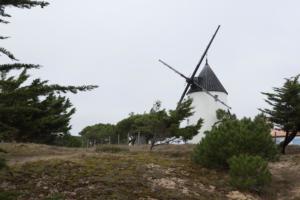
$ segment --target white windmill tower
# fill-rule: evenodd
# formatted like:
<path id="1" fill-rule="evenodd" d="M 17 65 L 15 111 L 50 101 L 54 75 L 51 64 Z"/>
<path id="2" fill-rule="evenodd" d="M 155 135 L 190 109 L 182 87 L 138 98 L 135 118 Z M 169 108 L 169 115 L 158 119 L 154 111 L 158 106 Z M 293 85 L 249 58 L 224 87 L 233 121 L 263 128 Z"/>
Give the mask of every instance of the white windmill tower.
<path id="1" fill-rule="evenodd" d="M 228 93 L 219 80 L 211 68 L 207 61 L 204 67 L 200 73 L 198 77 L 195 77 L 194 81 L 198 83 L 201 87 L 198 87 L 194 85 L 191 86 L 189 92 L 188 90 L 187 96 L 193 99 L 192 108 L 193 106 L 195 112 L 187 121 L 187 125 L 191 124 L 195 124 L 201 118 L 205 120 L 198 134 L 189 142 L 193 143 L 197 143 L 205 136 L 204 132 L 211 129 L 212 126 L 217 122 L 216 111 L 220 109 L 224 110 L 228 110 L 227 101 L 227 97 Z M 210 95 L 206 95 L 209 91 Z"/>
<path id="2" fill-rule="evenodd" d="M 198 77 L 195 76 L 206 55 L 220 27 L 219 25 L 202 56 L 199 62 L 190 78 L 181 73 L 160 59 L 159 61 L 163 64 L 178 74 L 186 80 L 187 85 L 179 101 L 178 105 L 180 105 L 186 95 L 193 99 L 194 115 L 187 119 L 187 125 L 195 124 L 201 117 L 204 121 L 199 133 L 189 142 L 193 143 L 197 143 L 205 136 L 204 132 L 211 129 L 211 128 L 217 121 L 216 112 L 218 109 L 229 110 L 232 108 L 227 105 L 227 97 L 228 93 L 219 80 L 209 65 L 207 61 L 204 67 L 200 73 Z"/>

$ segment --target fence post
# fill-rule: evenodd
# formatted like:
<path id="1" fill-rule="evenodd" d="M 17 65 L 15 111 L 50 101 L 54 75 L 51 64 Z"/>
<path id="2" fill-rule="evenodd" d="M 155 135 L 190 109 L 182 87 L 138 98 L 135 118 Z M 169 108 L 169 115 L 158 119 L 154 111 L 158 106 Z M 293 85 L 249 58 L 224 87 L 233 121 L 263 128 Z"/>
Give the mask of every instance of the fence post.
<path id="1" fill-rule="evenodd" d="M 129 146 L 129 133 L 128 131 L 127 139 L 127 143 Z"/>

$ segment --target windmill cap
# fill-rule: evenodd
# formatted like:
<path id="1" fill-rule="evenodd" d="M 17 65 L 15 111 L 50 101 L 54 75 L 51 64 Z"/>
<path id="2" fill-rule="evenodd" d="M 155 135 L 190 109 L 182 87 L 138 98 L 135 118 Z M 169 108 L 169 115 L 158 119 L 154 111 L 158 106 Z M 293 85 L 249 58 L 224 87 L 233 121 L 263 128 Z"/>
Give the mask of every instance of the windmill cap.
<path id="1" fill-rule="evenodd" d="M 194 81 L 197 82 L 197 83 L 208 91 L 223 92 L 227 94 L 229 94 L 228 93 L 213 71 L 208 63 L 207 61 L 204 67 L 200 73 L 199 76 L 194 78 Z M 203 91 L 204 90 L 194 85 L 192 85 L 191 88 L 188 93 Z"/>

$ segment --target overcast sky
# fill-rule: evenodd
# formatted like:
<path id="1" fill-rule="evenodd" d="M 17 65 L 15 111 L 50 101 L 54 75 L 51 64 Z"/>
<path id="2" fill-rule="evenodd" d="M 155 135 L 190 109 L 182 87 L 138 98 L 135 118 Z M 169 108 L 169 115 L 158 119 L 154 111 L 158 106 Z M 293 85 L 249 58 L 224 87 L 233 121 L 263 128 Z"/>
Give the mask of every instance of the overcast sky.
<path id="1" fill-rule="evenodd" d="M 258 108 L 266 106 L 263 99 L 262 91 L 271 91 L 272 87 L 282 85 L 286 77 L 294 76 L 300 72 L 300 11 L 300 2 L 296 0 L 254 0 L 250 1 L 232 0 L 209 0 L 203 1 L 194 0 L 50 0 L 51 5 L 43 9 L 37 8 L 31 10 L 9 9 L 9 13 L 13 15 L 10 25 L 1 25 L 1 34 L 13 37 L 1 44 L 14 53 L 17 58 L 26 63 L 42 64 L 43 68 L 31 73 L 36 77 L 41 77 L 55 83 L 71 85 L 98 84 L 99 88 L 91 92 L 69 95 L 77 111 L 71 122 L 73 126 L 72 133 L 76 134 L 85 126 L 97 123 L 115 123 L 125 117 L 131 112 L 143 112 L 150 109 L 154 101 L 160 99 L 166 108 L 174 108 L 180 96 L 185 85 L 184 80 L 160 64 L 157 59 L 163 59 L 187 75 L 191 74 L 210 38 L 218 25 L 222 25 L 221 29 L 212 46 L 208 56 L 210 65 L 226 89 L 229 93 L 228 102 L 233 108 L 233 112 L 240 116 L 255 116 L 258 112 Z M 10 61 L 2 56 L 1 63 Z"/>

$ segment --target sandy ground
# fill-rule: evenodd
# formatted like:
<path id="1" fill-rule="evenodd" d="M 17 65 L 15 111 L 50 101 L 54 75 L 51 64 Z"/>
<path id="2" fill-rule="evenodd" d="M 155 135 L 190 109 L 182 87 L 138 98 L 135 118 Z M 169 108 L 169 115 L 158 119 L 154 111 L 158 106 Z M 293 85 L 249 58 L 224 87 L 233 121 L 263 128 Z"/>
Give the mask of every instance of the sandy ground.
<path id="1" fill-rule="evenodd" d="M 94 149 L 73 149 L 54 147 L 44 145 L 4 144 L 0 144 L 0 148 L 6 149 L 10 154 L 8 157 L 8 165 L 10 166 L 23 165 L 27 163 L 32 163 L 38 161 L 44 161 L 57 160 L 68 161 L 81 160 L 82 158 L 91 157 L 99 155 Z M 275 193 L 277 194 L 275 199 L 286 200 L 290 199 L 295 200 L 300 199 L 300 148 L 296 147 L 291 147 L 291 151 L 288 151 L 288 154 L 280 157 L 279 161 L 268 164 L 273 177 L 271 193 Z M 185 175 L 180 178 L 171 175 L 177 173 L 176 168 L 165 168 L 156 164 L 150 163 L 145 165 L 148 172 L 159 173 L 165 174 L 167 176 L 160 178 L 154 178 L 150 175 L 145 178 L 150 183 L 154 189 L 158 187 L 173 190 L 177 190 L 184 194 L 187 194 L 193 192 L 192 187 L 196 187 L 207 193 L 212 193 L 216 192 L 216 186 L 212 185 L 204 185 L 200 182 L 196 183 L 191 186 L 189 182 L 191 180 L 183 178 L 191 176 L 188 174 L 184 174 L 184 171 L 180 171 Z M 256 195 L 246 194 L 233 190 L 225 194 L 227 199 L 237 200 L 266 199 L 274 199 L 274 195 L 267 195 L 260 197 Z M 188 145 L 186 146 L 163 146 L 154 150 L 163 153 L 176 153 L 176 156 L 182 156 L 191 151 L 192 146 Z M 139 146 L 131 149 L 132 152 L 136 152 L 147 151 L 148 147 Z M 195 195 L 199 195 L 196 192 Z"/>
<path id="2" fill-rule="evenodd" d="M 291 154 L 293 155 L 289 155 L 281 156 L 281 157 L 279 162 L 271 163 L 269 164 L 271 172 L 273 176 L 273 181 L 274 187 L 278 188 L 279 193 L 278 198 L 279 199 L 284 199 L 282 200 L 289 199 L 300 199 L 300 154 Z"/>

